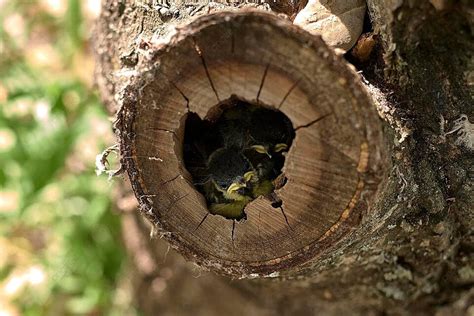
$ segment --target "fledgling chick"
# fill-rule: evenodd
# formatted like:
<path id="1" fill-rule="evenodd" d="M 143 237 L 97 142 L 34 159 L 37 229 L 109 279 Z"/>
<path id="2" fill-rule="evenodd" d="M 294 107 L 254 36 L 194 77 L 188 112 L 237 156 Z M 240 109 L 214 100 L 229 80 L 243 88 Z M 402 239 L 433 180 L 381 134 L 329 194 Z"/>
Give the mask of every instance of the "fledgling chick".
<path id="1" fill-rule="evenodd" d="M 245 217 L 244 209 L 246 204 L 252 200 L 252 198 L 249 186 L 250 181 L 256 181 L 257 174 L 250 162 L 239 149 L 234 147 L 228 148 L 224 147 L 215 151 L 209 158 L 202 180 L 204 180 L 201 185 L 209 205 L 210 213 L 222 215 L 228 218 L 240 220 Z"/>
<path id="2" fill-rule="evenodd" d="M 186 126 L 183 154 L 187 169 L 191 173 L 194 183 L 205 197 L 211 214 L 218 214 L 230 219 L 239 220 L 245 218 L 245 206 L 254 199 L 260 196 L 269 197 L 274 189 L 274 181 L 281 173 L 285 158 L 282 153 L 288 150 L 294 136 L 294 131 L 290 121 L 282 112 L 261 106 L 253 105 L 237 100 L 232 100 L 231 106 L 224 110 L 216 121 L 203 121 L 195 114 L 191 113 Z"/>
<path id="3" fill-rule="evenodd" d="M 251 147 L 256 151 L 260 153 L 265 154 L 271 159 L 276 153 L 287 151 L 294 137 L 294 130 L 291 121 L 281 112 L 263 107 L 259 107 L 252 112 L 249 127 L 249 135 L 252 143 Z"/>
<path id="4" fill-rule="evenodd" d="M 280 153 L 286 151 L 289 147 L 294 136 L 294 130 L 290 120 L 281 112 L 276 110 L 260 106 L 246 104 L 235 99 L 232 107 L 223 111 L 222 115 L 216 123 L 217 129 L 223 140 L 224 146 L 235 146 L 243 150 L 252 149 L 258 153 L 265 154 L 270 158 L 276 153 Z"/>

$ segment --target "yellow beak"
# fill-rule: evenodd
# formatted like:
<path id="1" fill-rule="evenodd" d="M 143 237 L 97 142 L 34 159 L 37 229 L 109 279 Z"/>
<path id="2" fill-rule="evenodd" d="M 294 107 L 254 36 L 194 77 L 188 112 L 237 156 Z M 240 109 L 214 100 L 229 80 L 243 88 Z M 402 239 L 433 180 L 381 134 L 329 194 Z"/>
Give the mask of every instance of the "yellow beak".
<path id="1" fill-rule="evenodd" d="M 270 158 L 272 158 L 271 154 L 268 151 L 263 145 L 254 145 L 250 147 L 252 148 L 259 153 L 264 154 L 265 154 Z"/>

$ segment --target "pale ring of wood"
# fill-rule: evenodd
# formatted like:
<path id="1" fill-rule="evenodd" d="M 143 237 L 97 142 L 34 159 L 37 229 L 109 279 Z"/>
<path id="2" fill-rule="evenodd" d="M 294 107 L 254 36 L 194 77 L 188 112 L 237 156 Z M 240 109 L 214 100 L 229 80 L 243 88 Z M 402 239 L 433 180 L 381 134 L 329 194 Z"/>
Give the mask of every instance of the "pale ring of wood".
<path id="1" fill-rule="evenodd" d="M 270 14 L 254 13 L 222 13 L 205 17 L 181 29 L 167 46 L 158 48 L 147 72 L 128 90 L 136 95 L 136 102 L 130 105 L 129 126 L 133 136 L 127 168 L 136 192 L 147 214 L 165 234 L 175 247 L 189 258 L 223 273 L 239 272 L 260 273 L 270 272 L 279 267 L 288 267 L 308 260 L 338 240 L 358 222 L 362 205 L 360 200 L 365 174 L 378 168 L 380 129 L 375 113 L 355 74 L 318 39 Z M 290 118 L 296 131 L 296 137 L 287 155 L 284 170 L 287 179 L 287 184 L 275 192 L 283 201 L 282 209 L 273 209 L 269 200 L 258 198 L 246 207 L 247 221 L 235 223 L 217 215 L 209 215 L 204 198 L 194 187 L 182 160 L 182 145 L 186 112 L 193 111 L 203 119 L 220 103 L 233 95 L 252 103 L 278 108 Z"/>

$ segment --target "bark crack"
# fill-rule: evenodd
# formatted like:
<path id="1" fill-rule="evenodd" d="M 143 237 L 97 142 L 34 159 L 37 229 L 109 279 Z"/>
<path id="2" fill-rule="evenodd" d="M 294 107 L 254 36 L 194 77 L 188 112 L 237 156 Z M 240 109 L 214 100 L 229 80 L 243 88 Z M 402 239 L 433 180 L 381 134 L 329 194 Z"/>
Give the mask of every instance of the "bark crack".
<path id="1" fill-rule="evenodd" d="M 168 205 L 168 207 L 166 207 L 167 212 L 169 212 L 175 205 L 176 207 L 176 204 L 188 196 L 189 196 L 189 193 L 186 194 L 182 196 L 177 198 Z"/>
<path id="2" fill-rule="evenodd" d="M 269 62 L 266 67 L 263 74 L 259 88 L 256 99 L 258 105 L 259 101 L 259 98 L 264 85 L 267 74 L 270 64 L 270 62 Z"/>
<path id="3" fill-rule="evenodd" d="M 285 222 L 287 226 L 288 235 L 289 235 L 294 244 L 297 244 L 294 237 L 293 233 L 294 231 L 290 224 L 289 223 L 288 219 L 285 212 L 282 206 L 277 207 L 279 208 L 284 218 Z"/>
<path id="4" fill-rule="evenodd" d="M 211 87 L 215 95 L 218 102 L 220 102 L 220 99 L 217 91 L 215 87 L 209 72 L 206 61 L 198 44 L 197 45 L 197 41 L 193 38 L 194 46 L 195 50 L 200 58 L 205 71 L 207 77 Z"/>
<path id="5" fill-rule="evenodd" d="M 232 222 L 232 230 L 231 234 L 232 244 L 234 245 L 235 230 L 235 226 L 236 222 L 234 219 Z"/>
<path id="6" fill-rule="evenodd" d="M 173 81 L 169 80 L 169 81 L 180 94 L 185 100 L 186 102 L 186 106 L 188 114 L 190 112 L 190 108 L 189 103 L 190 103 L 189 99 L 184 93 Z"/>
<path id="7" fill-rule="evenodd" d="M 171 182 L 172 182 L 180 177 L 180 174 L 179 174 L 174 177 L 170 179 L 166 180 L 159 185 L 161 186 L 165 185 L 167 184 Z"/>
<path id="8" fill-rule="evenodd" d="M 298 84 L 300 80 L 299 78 L 297 81 L 293 83 L 293 84 L 288 91 L 284 96 L 282 100 L 277 108 L 277 109 L 281 109 L 281 108 L 288 97 L 294 89 Z"/>
<path id="9" fill-rule="evenodd" d="M 208 211 L 206 214 L 194 230 L 193 232 L 196 232 L 199 228 L 204 222 L 210 214 Z"/>
<path id="10" fill-rule="evenodd" d="M 302 128 L 305 128 L 310 127 L 316 123 L 329 116 L 334 113 L 332 112 L 329 113 L 324 115 L 313 120 L 306 124 L 304 124 L 295 128 L 295 132 Z"/>
<path id="11" fill-rule="evenodd" d="M 175 131 L 170 130 L 162 128 L 148 128 L 144 130 L 153 131 L 160 131 L 167 132 L 173 134 L 174 138 L 177 139 L 178 139 L 178 137 Z"/>
<path id="12" fill-rule="evenodd" d="M 280 206 L 279 209 L 280 209 L 283 216 L 288 227 L 292 232 L 293 230 L 290 224 L 289 223 L 288 219 L 286 215 L 282 206 Z"/>
<path id="13" fill-rule="evenodd" d="M 190 108 L 189 103 L 190 103 L 189 99 L 184 93 L 173 81 L 169 79 L 167 75 L 161 71 L 158 70 L 158 72 L 162 74 L 166 79 L 178 92 L 184 99 L 186 103 L 187 112 L 190 112 Z"/>

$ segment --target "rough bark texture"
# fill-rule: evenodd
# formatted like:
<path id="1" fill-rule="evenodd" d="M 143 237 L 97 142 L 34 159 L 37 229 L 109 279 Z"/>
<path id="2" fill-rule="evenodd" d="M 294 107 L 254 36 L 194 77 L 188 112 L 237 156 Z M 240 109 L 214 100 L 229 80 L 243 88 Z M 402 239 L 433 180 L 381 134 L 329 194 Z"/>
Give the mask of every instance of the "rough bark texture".
<path id="1" fill-rule="evenodd" d="M 391 149 L 392 167 L 385 180 L 372 216 L 365 217 L 351 237 L 335 251 L 325 253 L 299 270 L 298 274 L 285 275 L 283 270 L 276 279 L 231 281 L 205 272 L 198 278 L 191 278 L 192 272 L 177 254 L 170 254 L 167 263 L 160 266 L 159 255 L 167 248 L 162 243 L 148 237 L 146 228 L 136 214 L 129 212 L 124 215 L 125 239 L 136 238 L 136 243 L 128 243 L 137 271 L 137 302 L 148 315 L 162 309 L 170 314 L 195 312 L 194 307 L 208 315 L 221 313 L 265 315 L 274 314 L 412 314 L 467 315 L 473 313 L 474 292 L 472 285 L 474 280 L 473 255 L 474 200 L 473 187 L 474 161 L 472 150 L 456 141 L 458 134 L 445 134 L 452 130 L 454 121 L 464 114 L 473 121 L 473 79 L 474 74 L 473 7 L 466 1 L 425 2 L 385 0 L 367 2 L 374 32 L 379 35 L 379 45 L 369 62 L 361 66 L 367 79 L 367 89 L 371 93 L 380 115 L 387 123 L 385 130 L 387 146 Z M 150 38 L 165 35 L 166 25 L 180 23 L 196 12 L 207 10 L 210 6 L 186 8 L 178 3 L 165 11 L 143 5 L 133 5 L 131 1 L 108 0 L 104 2 L 102 15 L 97 28 L 96 48 L 98 61 L 97 80 L 103 99 L 111 113 L 115 113 L 121 103 L 123 90 L 140 57 L 140 49 Z M 215 5 L 216 11 L 225 5 Z"/>

